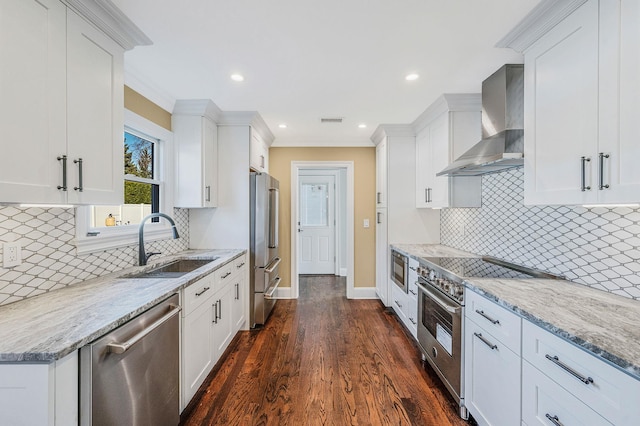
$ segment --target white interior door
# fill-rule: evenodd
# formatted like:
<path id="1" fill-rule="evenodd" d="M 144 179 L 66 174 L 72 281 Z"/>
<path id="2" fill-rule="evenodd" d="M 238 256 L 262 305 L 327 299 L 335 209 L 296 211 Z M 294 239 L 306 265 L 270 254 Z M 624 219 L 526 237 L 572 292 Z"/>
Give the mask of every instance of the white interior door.
<path id="1" fill-rule="evenodd" d="M 335 175 L 319 175 L 317 176 L 299 176 L 299 224 L 298 228 L 299 266 L 298 273 L 303 274 L 335 274 Z"/>

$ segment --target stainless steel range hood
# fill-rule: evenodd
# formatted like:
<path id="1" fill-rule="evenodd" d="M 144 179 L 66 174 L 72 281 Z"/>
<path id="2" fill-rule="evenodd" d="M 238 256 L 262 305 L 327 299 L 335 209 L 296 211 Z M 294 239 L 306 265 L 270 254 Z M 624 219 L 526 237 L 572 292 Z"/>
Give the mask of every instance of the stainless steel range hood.
<path id="1" fill-rule="evenodd" d="M 520 64 L 507 64 L 502 67 L 482 83 L 482 131 L 483 139 L 463 154 L 446 168 L 437 174 L 437 176 L 447 175 L 454 176 L 476 176 L 496 172 L 523 165 L 524 135 L 523 99 L 524 95 L 524 66 Z"/>

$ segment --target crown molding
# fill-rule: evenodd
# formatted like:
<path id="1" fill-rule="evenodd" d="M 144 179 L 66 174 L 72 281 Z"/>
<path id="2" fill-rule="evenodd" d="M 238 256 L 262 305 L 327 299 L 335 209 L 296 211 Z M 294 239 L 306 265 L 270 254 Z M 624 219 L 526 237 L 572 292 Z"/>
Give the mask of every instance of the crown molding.
<path id="1" fill-rule="evenodd" d="M 152 41 L 119 9 L 109 0 L 61 0 L 68 6 L 110 37 L 126 50 L 132 50 L 135 46 L 146 45 L 151 45 Z"/>
<path id="2" fill-rule="evenodd" d="M 431 123 L 437 117 L 446 112 L 463 112 L 461 111 L 477 112 L 481 111 L 482 105 L 481 94 L 444 94 L 439 97 L 422 113 L 415 119 L 411 125 L 415 133 L 418 133 Z"/>
<path id="3" fill-rule="evenodd" d="M 578 8 L 584 4 L 588 0 L 543 0 L 508 33 L 502 39 L 497 42 L 496 47 L 503 48 L 510 48 L 520 53 L 522 53 L 543 35 Z"/>
<path id="4" fill-rule="evenodd" d="M 275 137 L 262 117 L 257 111 L 222 111 L 218 125 L 244 125 L 251 126 L 256 131 L 267 146 L 271 146 L 271 145 L 275 139 Z"/>
<path id="5" fill-rule="evenodd" d="M 415 137 L 415 131 L 411 124 L 380 124 L 371 136 L 371 141 L 377 146 L 384 138 L 389 137 Z"/>
<path id="6" fill-rule="evenodd" d="M 352 139 L 336 141 L 337 140 L 309 140 L 299 141 L 278 139 L 270 146 L 273 147 L 287 148 L 302 147 L 327 148 L 370 148 L 375 145 L 368 139 Z"/>
<path id="7" fill-rule="evenodd" d="M 124 71 L 124 84 L 138 93 L 168 112 L 172 112 L 176 101 L 177 100 L 165 92 L 160 88 L 149 83 L 149 79 L 143 77 L 135 70 L 125 62 Z"/>
<path id="8" fill-rule="evenodd" d="M 215 123 L 219 123 L 221 121 L 221 117 L 223 113 L 217 105 L 212 100 L 206 99 L 197 99 L 193 100 L 177 100 L 175 103 L 172 114 L 175 115 L 181 115 L 200 116 L 207 117 Z"/>

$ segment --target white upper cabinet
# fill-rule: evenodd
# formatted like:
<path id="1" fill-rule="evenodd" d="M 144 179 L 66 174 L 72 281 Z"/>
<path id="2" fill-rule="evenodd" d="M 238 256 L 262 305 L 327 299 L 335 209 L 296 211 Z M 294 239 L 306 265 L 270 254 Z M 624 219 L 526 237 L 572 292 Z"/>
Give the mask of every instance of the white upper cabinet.
<path id="1" fill-rule="evenodd" d="M 176 167 L 175 202 L 176 207 L 190 208 L 217 207 L 218 183 L 218 154 L 217 121 L 220 111 L 211 100 L 181 100 L 176 102 L 172 118 L 172 128 L 174 135 Z"/>
<path id="2" fill-rule="evenodd" d="M 387 167 L 387 158 L 388 154 L 387 147 L 387 139 L 385 136 L 376 147 L 376 208 L 387 207 L 387 178 L 388 174 Z"/>
<path id="3" fill-rule="evenodd" d="M 634 1 L 608 0 L 566 1 L 544 1 L 498 45 L 524 52 L 525 63 L 525 204 L 598 204 L 631 203 L 640 201 L 640 170 L 634 160 L 640 157 L 639 130 L 634 121 L 640 112 L 640 83 L 637 77 L 640 72 L 640 5 Z"/>
<path id="4" fill-rule="evenodd" d="M 481 139 L 481 98 L 479 94 L 465 94 L 459 95 L 447 94 L 442 96 L 428 108 L 413 124 L 416 131 L 416 170 L 415 203 L 417 208 L 481 207 L 481 177 L 461 177 L 435 176 Z"/>
<path id="5" fill-rule="evenodd" d="M 0 93 L 3 101 L 0 106 L 0 127 L 3 131 L 3 154 L 0 159 L 0 202 L 27 203 L 113 204 L 123 202 L 123 58 L 124 50 L 138 44 L 150 42 L 135 26 L 115 9 L 108 13 L 89 0 L 71 2 L 90 12 L 93 25 L 58 0 L 7 0 L 0 2 Z"/>
<path id="6" fill-rule="evenodd" d="M 254 171 L 268 173 L 269 168 L 268 167 L 269 154 L 268 150 L 269 148 L 265 142 L 262 139 L 258 133 L 252 130 L 251 134 L 250 149 L 250 168 L 254 170 Z"/>

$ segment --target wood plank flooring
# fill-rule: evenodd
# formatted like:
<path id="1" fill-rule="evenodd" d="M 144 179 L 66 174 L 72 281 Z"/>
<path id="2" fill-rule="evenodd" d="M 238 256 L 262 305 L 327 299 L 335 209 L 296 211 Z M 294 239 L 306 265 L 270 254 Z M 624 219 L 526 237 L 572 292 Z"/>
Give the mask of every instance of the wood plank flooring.
<path id="1" fill-rule="evenodd" d="M 183 415 L 181 424 L 186 426 L 205 425 L 467 425 L 457 415 L 457 409 L 432 371 L 421 362 L 418 349 L 399 324 L 399 320 L 376 300 L 346 300 L 344 279 L 327 276 L 303 276 L 300 281 L 300 298 L 296 300 L 279 300 L 265 327 L 259 330 L 240 332 Z"/>

